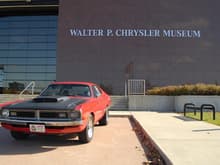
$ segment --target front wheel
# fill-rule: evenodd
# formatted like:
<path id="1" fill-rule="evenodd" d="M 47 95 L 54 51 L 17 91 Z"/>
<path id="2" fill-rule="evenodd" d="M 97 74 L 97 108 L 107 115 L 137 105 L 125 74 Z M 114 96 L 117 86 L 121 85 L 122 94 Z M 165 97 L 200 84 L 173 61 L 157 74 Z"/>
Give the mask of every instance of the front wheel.
<path id="1" fill-rule="evenodd" d="M 83 143 L 87 143 L 91 141 L 93 137 L 94 131 L 94 123 L 93 116 L 90 114 L 88 118 L 88 122 L 86 128 L 80 133 L 79 134 L 79 141 Z"/>
<path id="2" fill-rule="evenodd" d="M 107 108 L 104 115 L 99 121 L 99 125 L 107 125 L 108 123 L 109 113 Z"/>
<path id="3" fill-rule="evenodd" d="M 11 135 L 14 139 L 19 140 L 24 140 L 28 138 L 29 136 L 29 134 L 23 133 L 21 132 L 11 131 Z"/>

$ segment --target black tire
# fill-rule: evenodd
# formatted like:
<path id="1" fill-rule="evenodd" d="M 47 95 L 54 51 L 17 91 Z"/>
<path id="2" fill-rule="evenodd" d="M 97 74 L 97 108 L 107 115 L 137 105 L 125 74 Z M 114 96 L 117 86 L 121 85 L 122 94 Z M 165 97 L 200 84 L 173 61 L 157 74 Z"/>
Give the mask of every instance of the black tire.
<path id="1" fill-rule="evenodd" d="M 108 123 L 109 113 L 107 108 L 104 115 L 99 121 L 99 125 L 107 125 Z"/>
<path id="2" fill-rule="evenodd" d="M 88 122 L 86 128 L 80 133 L 79 134 L 79 141 L 82 143 L 87 143 L 91 141 L 93 137 L 94 133 L 94 123 L 93 116 L 90 114 L 88 118 Z"/>
<path id="3" fill-rule="evenodd" d="M 14 139 L 19 140 L 24 140 L 28 138 L 29 136 L 29 134 L 23 133 L 21 132 L 11 131 L 11 135 Z"/>

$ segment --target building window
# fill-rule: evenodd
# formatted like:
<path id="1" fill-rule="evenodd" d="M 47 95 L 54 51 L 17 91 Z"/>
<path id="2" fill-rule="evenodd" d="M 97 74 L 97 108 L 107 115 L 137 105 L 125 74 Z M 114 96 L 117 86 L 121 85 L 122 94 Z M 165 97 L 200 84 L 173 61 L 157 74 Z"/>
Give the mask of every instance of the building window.
<path id="1" fill-rule="evenodd" d="M 56 80 L 56 67 L 57 27 L 57 19 L 58 19 L 56 15 L 44 15 L 40 16 L 10 16 L 0 17 L 0 65 L 4 74 L 2 83 L 4 88 L 8 88 L 11 82 L 16 82 L 21 83 L 25 86 L 32 81 L 36 81 L 36 89 L 39 91 L 46 87 L 50 82 Z"/>

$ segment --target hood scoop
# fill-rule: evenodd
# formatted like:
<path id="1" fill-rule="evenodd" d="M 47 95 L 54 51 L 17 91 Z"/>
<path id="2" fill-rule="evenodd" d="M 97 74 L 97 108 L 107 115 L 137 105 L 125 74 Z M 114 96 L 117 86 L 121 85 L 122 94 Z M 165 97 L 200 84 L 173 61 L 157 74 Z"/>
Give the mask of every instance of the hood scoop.
<path id="1" fill-rule="evenodd" d="M 69 99 L 68 97 L 37 97 L 33 99 L 33 102 L 39 103 L 44 102 L 58 102 L 65 101 Z"/>

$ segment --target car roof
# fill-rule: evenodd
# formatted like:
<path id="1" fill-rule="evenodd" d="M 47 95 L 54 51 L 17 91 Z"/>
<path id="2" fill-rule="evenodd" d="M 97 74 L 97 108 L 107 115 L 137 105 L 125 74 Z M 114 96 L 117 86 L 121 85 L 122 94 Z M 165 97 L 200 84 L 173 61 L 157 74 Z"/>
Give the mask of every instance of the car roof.
<path id="1" fill-rule="evenodd" d="M 88 82 L 82 82 L 68 81 L 62 81 L 58 82 L 54 82 L 51 84 L 75 84 L 86 85 L 91 86 L 92 85 L 96 85 L 94 83 Z"/>

